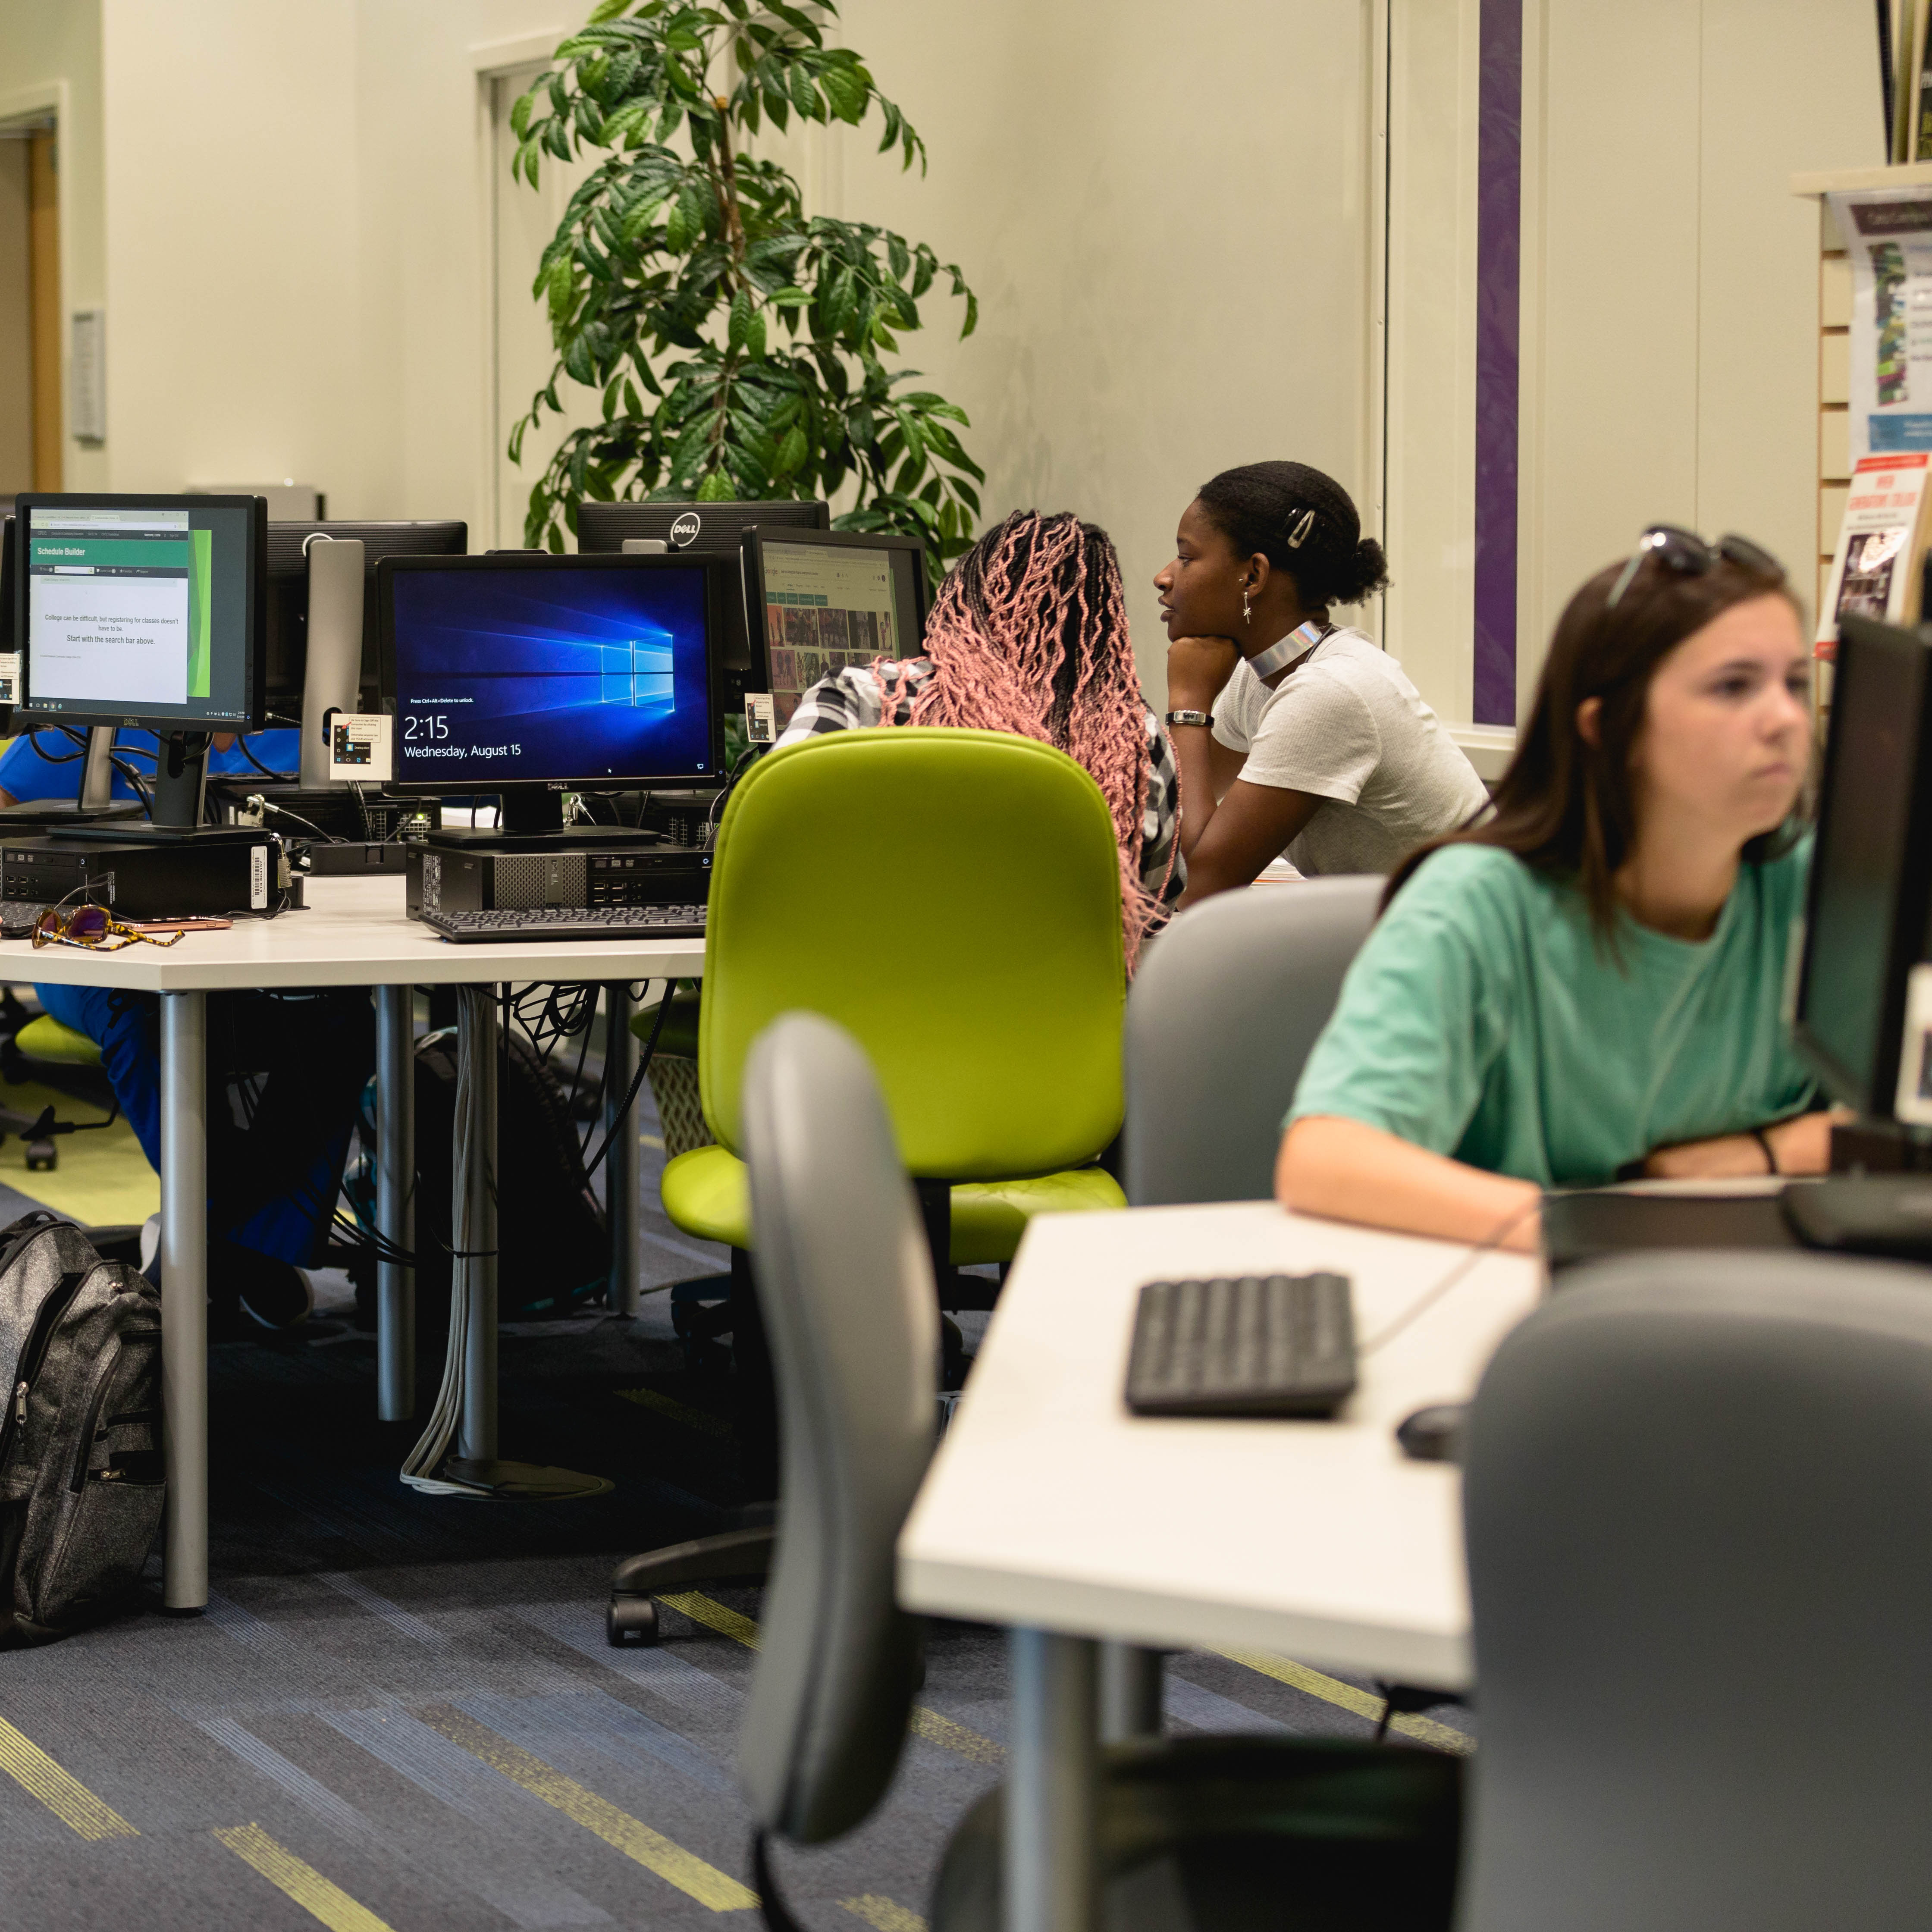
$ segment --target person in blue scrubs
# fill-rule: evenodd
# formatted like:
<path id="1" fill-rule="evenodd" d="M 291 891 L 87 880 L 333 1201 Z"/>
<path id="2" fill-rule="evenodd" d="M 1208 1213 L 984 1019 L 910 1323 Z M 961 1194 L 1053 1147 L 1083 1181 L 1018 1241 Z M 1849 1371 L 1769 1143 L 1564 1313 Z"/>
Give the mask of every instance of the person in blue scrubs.
<path id="1" fill-rule="evenodd" d="M 81 747 L 58 729 L 44 728 L 15 739 L 0 757 L 0 806 L 20 802 L 74 798 L 77 796 L 82 755 Z M 292 729 L 277 729 L 237 736 L 225 734 L 218 736 L 208 755 L 210 776 L 263 776 L 257 764 L 271 773 L 295 775 L 299 764 L 298 733 Z M 115 749 L 134 769 L 151 779 L 158 746 L 155 735 L 148 732 L 123 728 L 116 732 Z M 118 770 L 113 772 L 112 795 L 116 800 L 133 800 L 137 794 Z"/>
<path id="2" fill-rule="evenodd" d="M 308 1312 L 308 1288 L 295 1270 L 319 1263 L 327 1240 L 357 1105 L 374 1065 L 374 1022 L 366 994 L 357 988 L 217 995 L 209 1000 L 210 1096 L 225 1095 L 231 1076 L 249 1075 L 244 1119 L 218 1103 L 209 1109 L 209 1280 L 218 1315 L 245 1310 L 267 1326 L 282 1326 Z M 154 997 L 107 988 L 37 985 L 44 1010 L 100 1047 L 103 1068 L 147 1158 L 158 1171 L 160 1156 L 158 1010 Z M 45 730 L 16 740 L 0 758 L 0 802 L 74 797 L 82 767 L 76 746 L 60 731 Z M 296 732 L 290 729 L 250 734 L 246 741 L 218 738 L 208 757 L 211 776 L 245 776 L 257 771 L 248 752 L 271 772 L 294 772 L 299 759 Z M 151 771 L 157 742 L 150 733 L 120 730 L 116 750 L 138 770 Z M 134 789 L 117 770 L 112 795 L 131 800 Z"/>

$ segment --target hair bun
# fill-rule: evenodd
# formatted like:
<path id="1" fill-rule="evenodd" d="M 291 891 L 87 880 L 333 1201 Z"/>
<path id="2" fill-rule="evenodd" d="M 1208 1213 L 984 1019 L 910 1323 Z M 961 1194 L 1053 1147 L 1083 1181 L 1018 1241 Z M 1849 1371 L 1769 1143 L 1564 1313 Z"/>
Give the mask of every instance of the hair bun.
<path id="1" fill-rule="evenodd" d="M 1342 604 L 1358 604 L 1388 586 L 1387 560 L 1381 544 L 1373 538 L 1364 538 L 1357 543 L 1352 553 L 1336 562 L 1330 577 L 1332 599 Z"/>

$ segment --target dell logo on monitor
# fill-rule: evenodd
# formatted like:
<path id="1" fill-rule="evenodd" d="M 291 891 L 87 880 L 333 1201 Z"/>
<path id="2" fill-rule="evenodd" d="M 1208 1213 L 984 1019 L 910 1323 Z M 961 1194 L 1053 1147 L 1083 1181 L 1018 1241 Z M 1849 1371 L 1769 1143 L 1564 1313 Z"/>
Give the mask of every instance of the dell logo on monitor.
<path id="1" fill-rule="evenodd" d="M 684 547 L 695 541 L 700 532 L 702 520 L 696 512 L 687 512 L 677 518 L 672 524 L 670 532 L 670 541 L 674 546 Z"/>

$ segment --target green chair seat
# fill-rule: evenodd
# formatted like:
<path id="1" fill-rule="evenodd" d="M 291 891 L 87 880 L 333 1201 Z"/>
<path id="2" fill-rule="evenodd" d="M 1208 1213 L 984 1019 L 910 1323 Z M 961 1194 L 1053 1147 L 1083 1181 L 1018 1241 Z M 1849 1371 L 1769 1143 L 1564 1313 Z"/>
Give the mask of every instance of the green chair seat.
<path id="1" fill-rule="evenodd" d="M 95 1041 L 55 1020 L 50 1015 L 42 1014 L 22 1027 L 14 1036 L 16 1047 L 24 1057 L 40 1060 L 78 1066 L 98 1066 L 101 1064 L 100 1048 Z"/>
<path id="2" fill-rule="evenodd" d="M 1085 1167 L 1029 1178 L 961 1184 L 952 1189 L 950 1260 L 957 1267 L 1009 1262 L 1017 1250 L 1029 1217 L 1040 1213 L 1094 1211 L 1125 1208 L 1125 1198 L 1114 1179 L 1099 1167 Z M 672 1159 L 664 1169 L 662 1188 L 664 1212 L 682 1230 L 699 1237 L 744 1249 L 751 1246 L 747 1169 L 737 1156 L 716 1144 L 689 1150 Z"/>

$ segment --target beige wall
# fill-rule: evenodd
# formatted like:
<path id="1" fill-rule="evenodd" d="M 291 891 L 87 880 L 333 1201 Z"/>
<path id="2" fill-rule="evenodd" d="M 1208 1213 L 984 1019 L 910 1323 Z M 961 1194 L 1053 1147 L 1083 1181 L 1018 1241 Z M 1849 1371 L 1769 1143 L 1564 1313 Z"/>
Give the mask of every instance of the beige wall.
<path id="1" fill-rule="evenodd" d="M 1226 464 L 1290 454 L 1333 470 L 1382 527 L 1378 88 L 1381 0 L 1202 0 L 1183 33 L 1150 0 L 848 0 L 843 32 L 928 137 L 932 172 L 907 178 L 843 130 L 784 143 L 819 208 L 898 227 L 962 263 L 982 297 L 981 332 L 962 344 L 951 305 L 935 292 L 908 356 L 971 413 L 992 514 L 1022 503 L 1076 508 L 1112 530 L 1121 549 L 1144 674 L 1157 697 L 1162 645 L 1148 582 L 1192 488 Z M 493 234 L 482 74 L 550 44 L 584 10 L 574 0 L 0 0 L 0 93 L 44 80 L 67 82 L 68 308 L 108 302 L 110 442 L 70 463 L 73 481 L 128 488 L 292 476 L 322 485 L 339 514 L 464 516 L 478 548 L 496 536 L 500 405 L 492 382 Z M 1554 615 L 1574 584 L 1654 517 L 1746 530 L 1796 560 L 1811 544 L 1813 218 L 1786 190 L 1790 172 L 1873 159 L 1870 24 L 1863 0 L 1526 0 L 1522 680 L 1527 692 Z M 1386 612 L 1388 641 L 1446 718 L 1468 716 L 1475 0 L 1390 0 L 1388 536 L 1397 586 Z"/>
<path id="2" fill-rule="evenodd" d="M 105 295 L 106 254 L 103 152 L 101 0 L 0 0 L 0 120 L 59 106 L 59 157 L 63 314 L 101 304 Z M 64 482 L 70 490 L 107 488 L 110 465 L 105 449 L 68 439 L 64 444 Z M 68 352 L 67 328 L 63 325 L 63 356 Z"/>
<path id="3" fill-rule="evenodd" d="M 368 406 L 358 296 L 361 274 L 353 0 L 196 0 L 190 10 L 171 0 L 104 0 L 109 452 L 115 488 L 164 492 L 207 482 L 296 479 L 320 483 L 353 504 L 382 432 Z"/>
<path id="4" fill-rule="evenodd" d="M 989 470 L 986 508 L 1070 507 L 1108 526 L 1120 544 L 1143 670 L 1157 692 L 1164 646 L 1148 580 L 1169 554 L 1173 524 L 1197 483 L 1226 464 L 1285 454 L 1318 464 L 1359 491 L 1368 473 L 1367 0 L 1213 0 L 1185 37 L 1150 0 L 1066 0 L 1046 10 L 1012 0 L 854 0 L 844 33 L 922 128 L 934 157 L 928 178 L 904 178 L 871 154 L 874 136 L 819 136 L 807 170 L 824 207 L 922 236 L 967 269 L 983 302 L 980 334 L 958 344 L 956 312 L 935 296 L 915 362 L 974 418 L 969 444 Z M 490 500 L 488 186 L 481 164 L 477 49 L 568 28 L 581 0 L 192 0 L 200 32 L 180 31 L 187 0 L 106 0 L 111 445 L 116 488 L 292 476 L 322 485 L 338 514 L 465 515 L 484 538 Z M 1252 112 L 1233 113 L 1228 49 L 1270 84 Z M 196 183 L 195 218 L 182 218 L 182 183 Z"/>
<path id="5" fill-rule="evenodd" d="M 928 298 L 929 334 L 909 355 L 973 416 L 969 446 L 988 470 L 986 508 L 1071 508 L 1106 526 L 1120 548 L 1143 681 L 1164 692 L 1164 639 L 1149 579 L 1172 554 L 1174 524 L 1198 484 L 1228 465 L 1288 457 L 1327 469 L 1358 496 L 1371 481 L 1367 400 L 1370 354 L 1368 7 L 1346 0 L 1202 0 L 1180 17 L 1153 0 L 852 0 L 844 36 L 919 125 L 933 154 L 928 178 L 904 176 L 872 151 L 878 137 L 848 137 L 832 191 L 847 215 L 895 226 L 962 264 L 982 298 L 980 332 L 959 344 L 951 304 Z"/>
<path id="6" fill-rule="evenodd" d="M 1548 633 L 1569 595 L 1590 572 L 1627 551 L 1646 522 L 1664 520 L 1750 535 L 1784 558 L 1808 596 L 1815 541 L 1816 208 L 1788 193 L 1792 172 L 1880 163 L 1873 10 L 1858 0 L 1528 0 L 1526 225 L 1524 484 L 1520 705 L 1526 705 Z"/>

